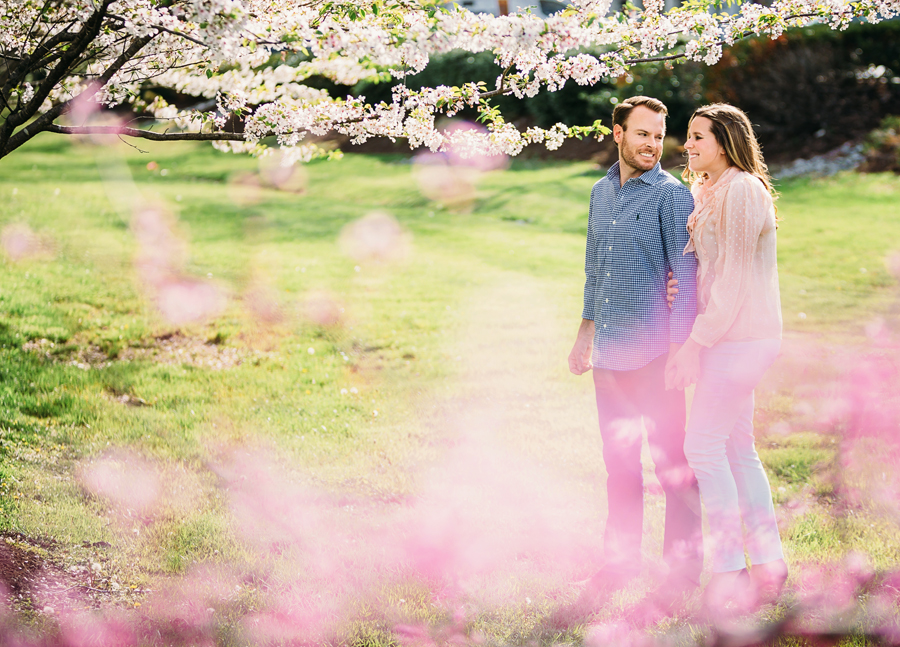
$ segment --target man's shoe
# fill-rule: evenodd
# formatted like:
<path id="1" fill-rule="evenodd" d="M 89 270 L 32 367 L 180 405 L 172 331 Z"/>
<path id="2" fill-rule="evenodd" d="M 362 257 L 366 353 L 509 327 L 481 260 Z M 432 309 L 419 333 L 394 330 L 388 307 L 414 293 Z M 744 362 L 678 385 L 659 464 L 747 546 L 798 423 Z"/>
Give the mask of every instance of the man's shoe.
<path id="1" fill-rule="evenodd" d="M 650 593 L 649 600 L 659 611 L 666 615 L 677 615 L 683 612 L 700 587 L 698 582 L 686 577 L 677 575 L 669 575 L 657 588 Z"/>
<path id="2" fill-rule="evenodd" d="M 572 603 L 561 607 L 554 612 L 550 619 L 550 626 L 556 629 L 562 629 L 584 623 L 607 602 L 615 592 L 625 588 L 638 574 L 604 567 L 587 580 L 579 597 Z"/>
<path id="3" fill-rule="evenodd" d="M 587 581 L 578 602 L 583 606 L 589 607 L 594 611 L 600 608 L 615 592 L 625 588 L 638 576 L 637 572 L 607 567 L 603 567 Z"/>
<path id="4" fill-rule="evenodd" d="M 600 593 L 604 593 L 609 595 L 628 586 L 631 581 L 637 577 L 638 573 L 609 567 L 603 567 L 588 580 L 586 584 L 586 591 L 589 590 L 596 594 Z"/>

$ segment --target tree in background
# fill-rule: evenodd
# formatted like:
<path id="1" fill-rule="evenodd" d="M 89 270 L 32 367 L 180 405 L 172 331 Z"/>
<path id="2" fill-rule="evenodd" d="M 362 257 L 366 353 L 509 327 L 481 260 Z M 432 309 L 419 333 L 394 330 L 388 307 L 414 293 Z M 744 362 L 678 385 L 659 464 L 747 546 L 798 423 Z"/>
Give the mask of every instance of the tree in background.
<path id="1" fill-rule="evenodd" d="M 609 15 L 610 0 L 575 0 L 566 9 L 544 20 L 528 13 L 495 16 L 439 4 L 434 0 L 105 0 L 0 0 L 0 157 L 7 156 L 42 131 L 74 135 L 106 133 L 164 141 L 207 140 L 226 150 L 261 154 L 273 137 L 289 161 L 305 161 L 327 153 L 309 138 L 339 132 L 357 144 L 376 136 L 407 140 L 411 148 L 454 149 L 461 154 L 518 154 L 527 143 L 540 143 L 553 150 L 569 137 L 601 136 L 609 130 L 600 123 L 517 129 L 490 100 L 507 94 L 521 99 L 559 90 L 570 80 L 582 86 L 625 75 L 633 65 L 653 61 L 668 65 L 681 59 L 716 64 L 726 47 L 752 34 L 777 37 L 790 27 L 822 22 L 841 30 L 857 17 L 874 22 L 900 14 L 900 0 L 779 0 L 770 6 L 744 3 L 733 13 L 720 12 L 715 0 L 691 0 L 666 12 L 661 0 L 645 0 L 643 9 L 631 8 Z M 449 52 L 490 53 L 501 70 L 492 87 L 483 81 L 419 87 L 395 84 L 390 99 L 370 104 L 364 96 L 333 97 L 309 80 L 322 77 L 340 85 L 353 85 L 365 79 L 404 79 L 425 70 L 433 56 Z M 161 130 L 141 129 L 132 124 L 98 125 L 90 116 L 100 108 L 125 104 L 172 125 Z M 184 110 L 167 102 L 161 92 L 148 102 L 141 91 L 150 85 L 180 94 L 209 99 L 208 105 Z M 456 115 L 465 108 L 476 110 L 485 128 L 442 130 L 437 119 Z"/>
<path id="2" fill-rule="evenodd" d="M 773 153 L 789 159 L 823 153 L 851 140 L 860 141 L 886 117 L 900 111 L 900 20 L 891 20 L 876 25 L 854 24 L 842 32 L 822 28 L 793 30 L 776 39 L 748 39 L 725 52 L 719 63 L 704 71 L 704 99 L 708 101 L 725 101 L 740 106 L 752 116 L 757 135 L 764 144 L 767 160 Z"/>

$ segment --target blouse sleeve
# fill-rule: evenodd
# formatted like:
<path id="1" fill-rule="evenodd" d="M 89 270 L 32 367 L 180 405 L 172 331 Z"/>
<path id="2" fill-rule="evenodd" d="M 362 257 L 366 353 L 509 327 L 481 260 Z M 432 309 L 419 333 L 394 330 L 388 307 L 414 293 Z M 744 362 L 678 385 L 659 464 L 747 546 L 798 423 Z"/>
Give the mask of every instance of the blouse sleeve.
<path id="1" fill-rule="evenodd" d="M 756 178 L 749 176 L 733 180 L 724 198 L 723 211 L 717 229 L 718 256 L 715 266 L 715 276 L 705 312 L 697 317 L 690 336 L 701 345 L 711 347 L 725 335 L 734 323 L 743 305 L 751 283 L 750 273 L 759 238 L 765 224 L 771 199 L 763 186 Z"/>

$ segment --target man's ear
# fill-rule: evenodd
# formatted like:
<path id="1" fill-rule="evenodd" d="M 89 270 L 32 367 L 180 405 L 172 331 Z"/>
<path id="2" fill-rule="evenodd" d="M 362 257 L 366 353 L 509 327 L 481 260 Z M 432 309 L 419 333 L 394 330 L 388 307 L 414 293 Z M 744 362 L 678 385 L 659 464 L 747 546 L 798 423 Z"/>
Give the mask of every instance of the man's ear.
<path id="1" fill-rule="evenodd" d="M 614 140 L 617 144 L 621 142 L 624 132 L 624 130 L 621 125 L 617 124 L 613 126 L 613 134 Z"/>

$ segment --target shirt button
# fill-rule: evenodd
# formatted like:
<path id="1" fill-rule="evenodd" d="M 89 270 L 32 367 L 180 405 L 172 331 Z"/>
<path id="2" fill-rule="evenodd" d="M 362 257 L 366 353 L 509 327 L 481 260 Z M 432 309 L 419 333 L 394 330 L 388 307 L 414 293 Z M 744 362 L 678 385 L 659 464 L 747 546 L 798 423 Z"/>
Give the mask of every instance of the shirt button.
<path id="1" fill-rule="evenodd" d="M 616 224 L 616 220 L 613 220 L 612 223 L 613 225 Z"/>
<path id="2" fill-rule="evenodd" d="M 608 271 L 606 274 L 607 278 L 608 276 L 609 278 L 610 274 Z"/>
<path id="3" fill-rule="evenodd" d="M 609 246 L 608 249 L 610 251 L 612 250 L 612 246 Z"/>
<path id="4" fill-rule="evenodd" d="M 605 302 L 608 303 L 609 301 L 608 297 L 606 300 L 605 298 Z"/>
<path id="5" fill-rule="evenodd" d="M 606 328 L 608 326 L 605 324 L 604 323 L 603 328 Z"/>

